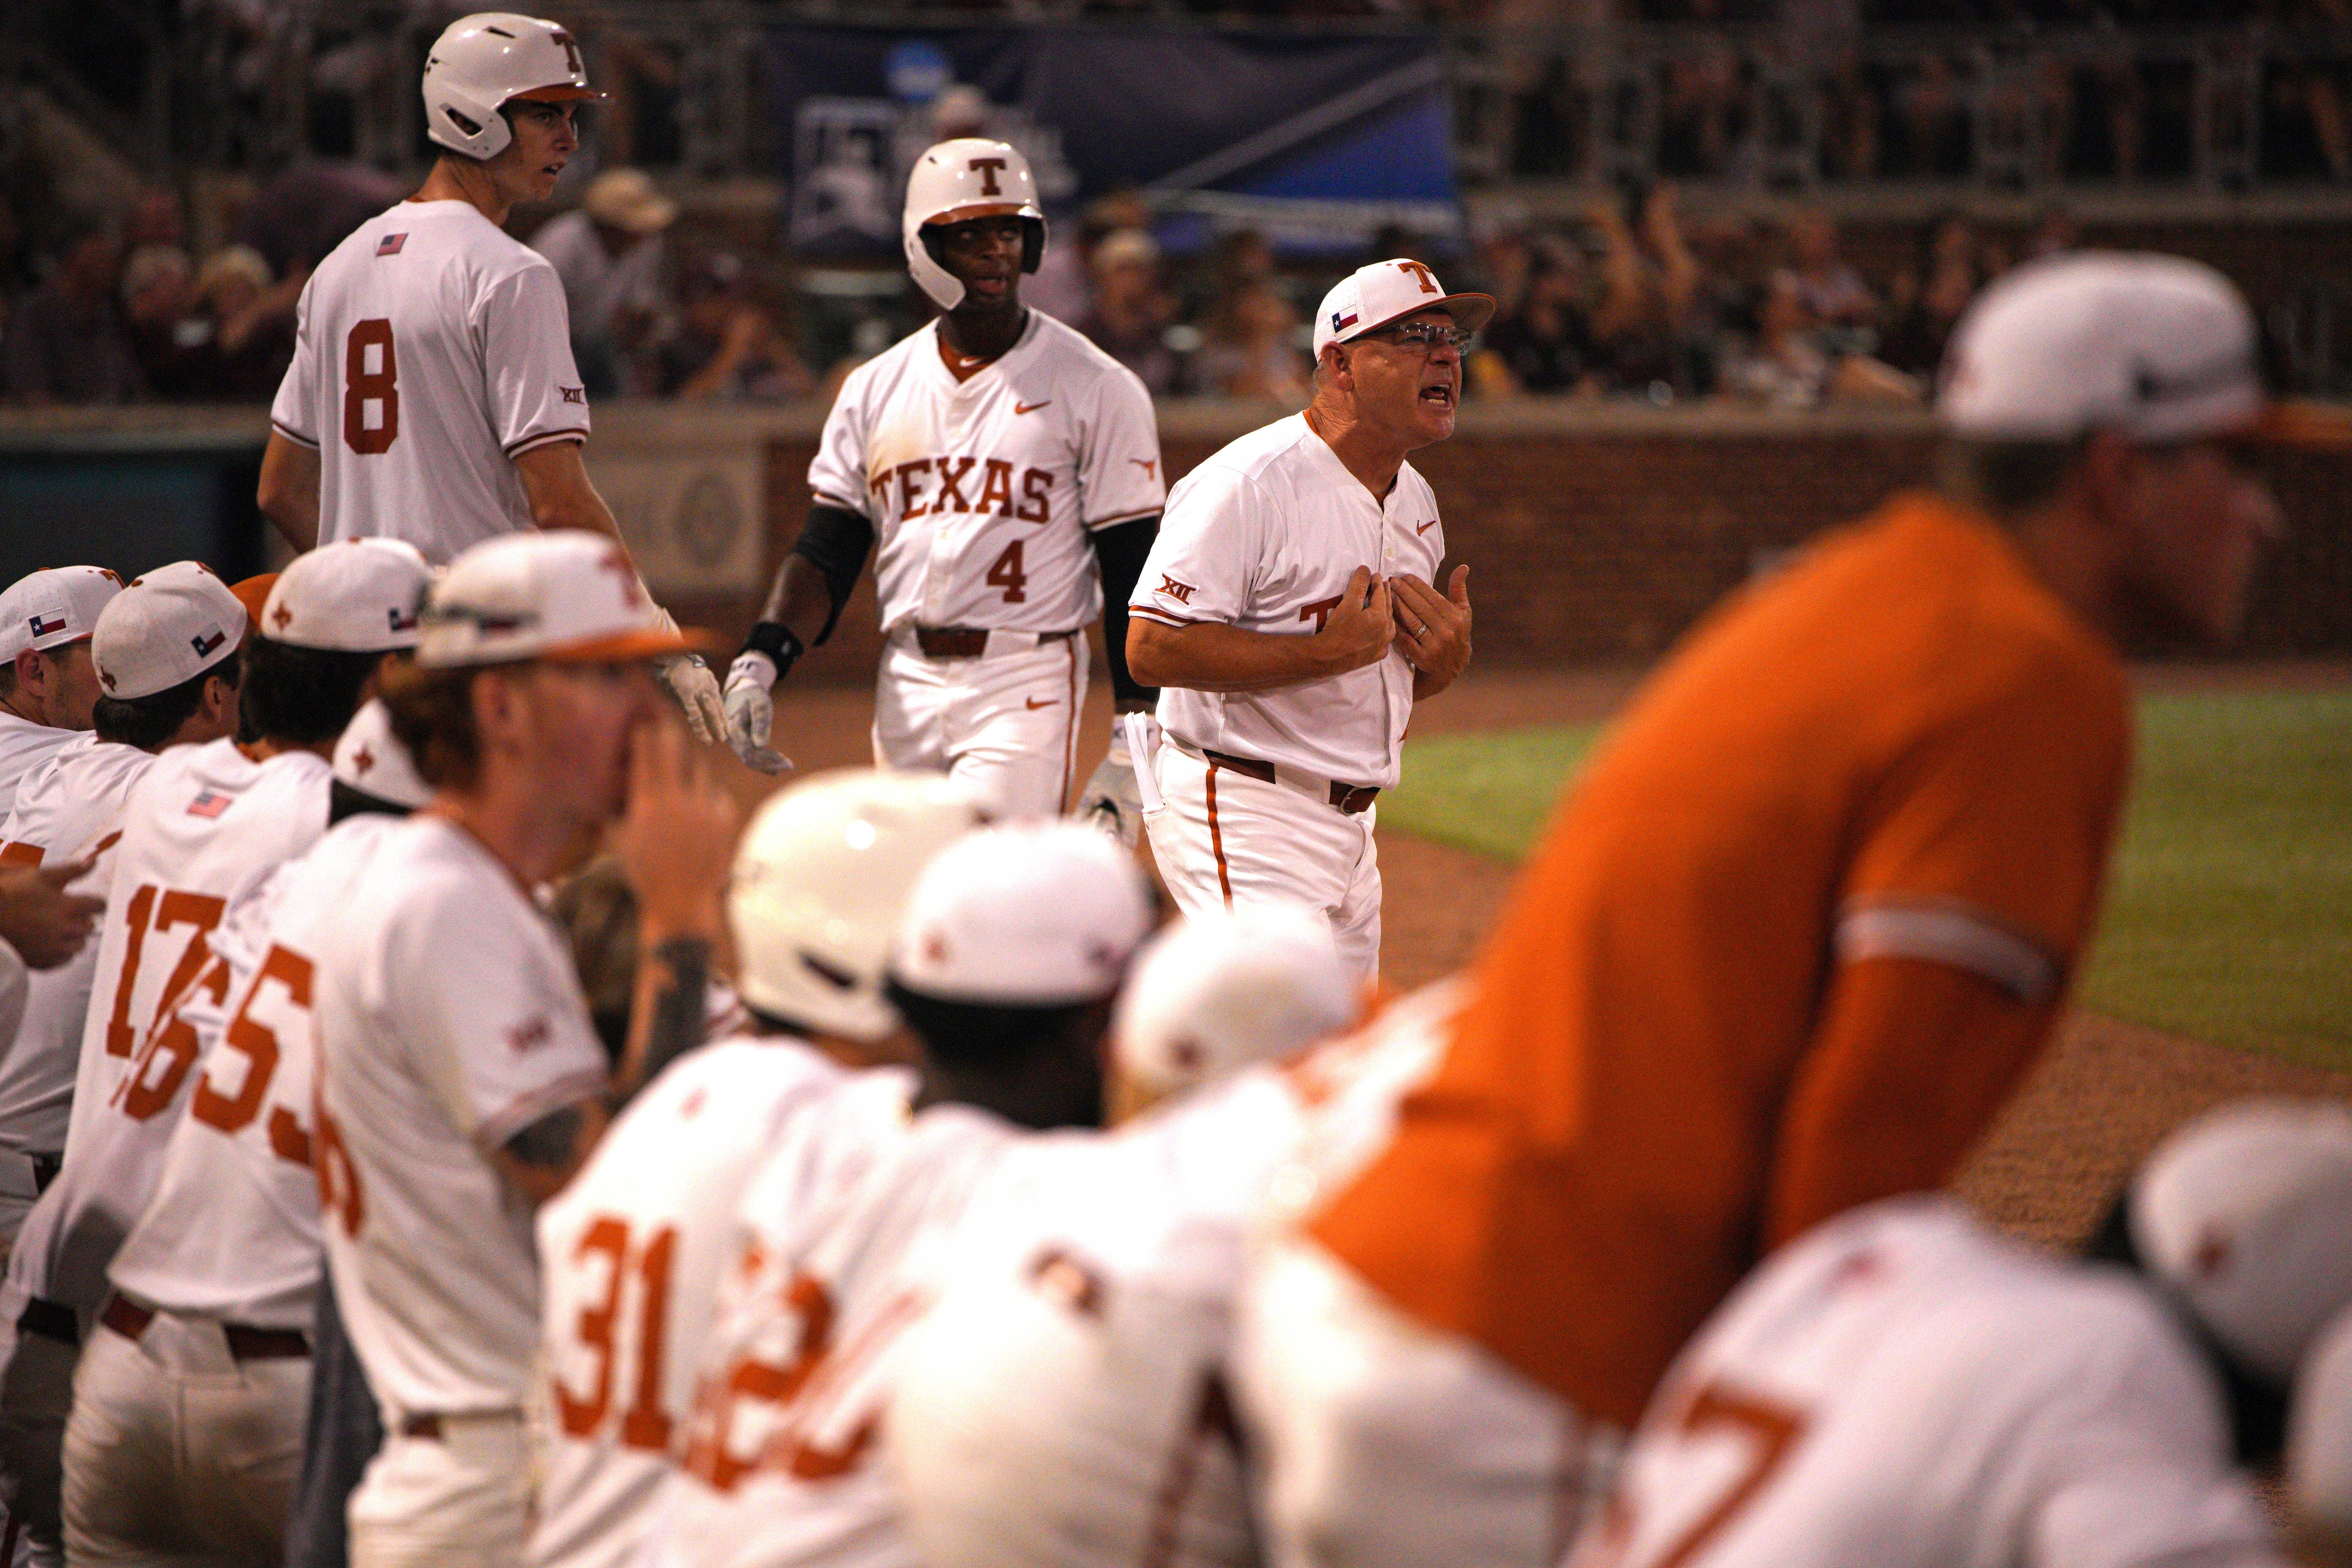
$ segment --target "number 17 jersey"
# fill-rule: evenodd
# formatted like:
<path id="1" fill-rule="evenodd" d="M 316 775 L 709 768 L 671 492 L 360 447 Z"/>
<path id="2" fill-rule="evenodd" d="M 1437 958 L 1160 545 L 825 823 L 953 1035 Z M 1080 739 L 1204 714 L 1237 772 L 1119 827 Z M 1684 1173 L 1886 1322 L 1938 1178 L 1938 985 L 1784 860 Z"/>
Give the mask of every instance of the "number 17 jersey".
<path id="1" fill-rule="evenodd" d="M 363 224 L 320 263 L 300 297 L 296 353 L 271 408 L 272 426 L 280 437 L 320 454 L 320 543 L 368 535 L 406 539 L 439 565 L 480 540 L 534 526 L 514 458 L 547 444 L 586 439 L 590 424 L 586 394 L 571 353 L 566 300 L 554 267 L 463 201 L 404 201 Z"/>

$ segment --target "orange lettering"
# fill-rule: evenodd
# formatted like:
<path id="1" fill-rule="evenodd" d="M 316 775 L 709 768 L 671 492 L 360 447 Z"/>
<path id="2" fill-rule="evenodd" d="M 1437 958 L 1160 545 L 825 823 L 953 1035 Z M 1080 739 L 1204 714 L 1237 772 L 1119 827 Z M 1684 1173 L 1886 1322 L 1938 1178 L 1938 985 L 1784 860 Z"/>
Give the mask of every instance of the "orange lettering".
<path id="1" fill-rule="evenodd" d="M 1008 461 L 990 457 L 985 461 L 985 477 L 982 489 L 974 510 L 982 512 L 988 512 L 993 500 L 997 516 L 1011 517 L 1013 510 L 1012 479 L 1013 469 Z"/>
<path id="2" fill-rule="evenodd" d="M 931 510 L 935 512 L 946 511 L 950 496 L 953 498 L 955 511 L 965 512 L 972 510 L 961 489 L 961 484 L 978 460 L 971 456 L 958 459 L 942 458 L 936 460 L 937 474 L 940 484 L 940 494 Z"/>
<path id="3" fill-rule="evenodd" d="M 1049 472 L 1032 468 L 1023 473 L 1023 502 L 1013 515 L 1016 520 L 1042 523 L 1049 520 L 1049 496 L 1054 478 Z"/>
<path id="4" fill-rule="evenodd" d="M 921 458 L 898 465 L 894 472 L 898 483 L 900 515 L 903 520 L 923 515 L 927 509 L 916 506 L 914 502 L 922 493 L 916 485 L 916 476 L 931 468 L 931 458 Z"/>
<path id="5" fill-rule="evenodd" d="M 1428 267 L 1417 261 L 1404 260 L 1396 263 L 1402 270 L 1415 277 L 1418 280 L 1423 293 L 1439 294 L 1443 293 Z"/>
<path id="6" fill-rule="evenodd" d="M 996 174 L 1006 167 L 1006 160 L 1000 157 L 982 157 L 970 160 L 969 166 L 972 171 L 980 173 L 982 177 L 982 194 L 985 195 L 998 195 L 1003 193 Z"/>

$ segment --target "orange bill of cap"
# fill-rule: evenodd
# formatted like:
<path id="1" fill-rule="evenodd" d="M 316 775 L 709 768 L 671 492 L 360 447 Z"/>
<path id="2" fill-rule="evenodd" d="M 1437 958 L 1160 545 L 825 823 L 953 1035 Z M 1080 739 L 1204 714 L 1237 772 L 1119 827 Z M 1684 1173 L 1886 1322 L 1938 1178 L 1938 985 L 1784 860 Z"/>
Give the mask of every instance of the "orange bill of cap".
<path id="1" fill-rule="evenodd" d="M 544 102 L 600 101 L 606 100 L 609 95 L 602 91 L 568 83 L 559 83 L 511 94 L 507 101 L 522 100 Z"/>
<path id="2" fill-rule="evenodd" d="M 229 591 L 247 612 L 248 635 L 261 625 L 263 612 L 269 595 L 278 580 L 278 574 L 275 573 L 264 573 L 240 581 L 231 585 Z"/>
<path id="3" fill-rule="evenodd" d="M 727 645 L 715 634 L 698 628 L 679 628 L 675 631 L 657 626 L 648 626 L 564 645 L 530 656 L 547 662 L 569 664 L 615 663 L 694 653 L 713 654 L 722 652 Z"/>
<path id="4" fill-rule="evenodd" d="M 2252 422 L 2230 433 L 2232 438 L 2261 446 L 2330 451 L 2352 450 L 2352 408 L 2302 401 L 2276 401 L 2269 404 Z"/>

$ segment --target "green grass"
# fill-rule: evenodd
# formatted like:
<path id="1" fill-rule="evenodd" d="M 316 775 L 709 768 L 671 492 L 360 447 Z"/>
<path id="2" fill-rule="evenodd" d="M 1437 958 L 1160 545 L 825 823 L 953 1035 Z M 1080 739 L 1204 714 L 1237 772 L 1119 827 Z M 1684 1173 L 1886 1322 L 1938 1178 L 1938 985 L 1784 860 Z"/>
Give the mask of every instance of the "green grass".
<path id="1" fill-rule="evenodd" d="M 2095 1009 L 2220 1044 L 2269 1050 L 2312 1064 L 2352 1071 L 2352 693 L 2231 692 L 2156 696 L 2142 700 L 2135 784 L 2102 926 L 2078 999 Z M 1407 745 L 1405 785 L 1381 803 L 1382 823 L 1447 844 L 1515 859 L 1538 837 L 1562 783 L 1589 752 L 1597 725 L 1433 736 Z"/>

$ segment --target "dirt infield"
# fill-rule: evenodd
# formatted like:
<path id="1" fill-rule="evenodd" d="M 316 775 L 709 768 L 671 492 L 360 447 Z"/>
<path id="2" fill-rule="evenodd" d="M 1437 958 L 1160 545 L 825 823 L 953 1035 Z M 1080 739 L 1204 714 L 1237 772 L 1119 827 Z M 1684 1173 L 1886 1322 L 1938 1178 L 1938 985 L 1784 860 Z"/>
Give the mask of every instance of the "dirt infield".
<path id="1" fill-rule="evenodd" d="M 1983 1212 L 2004 1226 L 2047 1242 L 2070 1242 L 2086 1233 L 2130 1169 L 2172 1126 L 2221 1100 L 2255 1093 L 2326 1094 L 2352 1100 L 2352 1079 L 2263 1056 L 2222 1048 L 2094 1014 L 2077 1013 L 1954 1185 Z M 1383 830 L 1380 836 L 1384 895 L 1383 975 L 1392 984 L 1408 988 L 1447 973 L 1469 958 L 1507 892 L 1514 868 L 1500 860 Z M 1613 712 L 1638 679 L 1636 670 L 1478 674 L 1415 716 L 1416 730 L 1425 733 L 1590 721 Z M 779 696 L 776 742 L 804 772 L 869 762 L 870 692 L 838 688 L 785 691 Z M 2144 690 L 2339 687 L 2347 678 L 2343 664 L 2168 666 L 2141 671 Z M 1089 694 L 1076 774 L 1082 781 L 1099 760 L 1108 732 L 1108 690 L 1098 678 Z M 730 780 L 748 805 L 773 786 L 733 764 L 727 759 Z"/>

